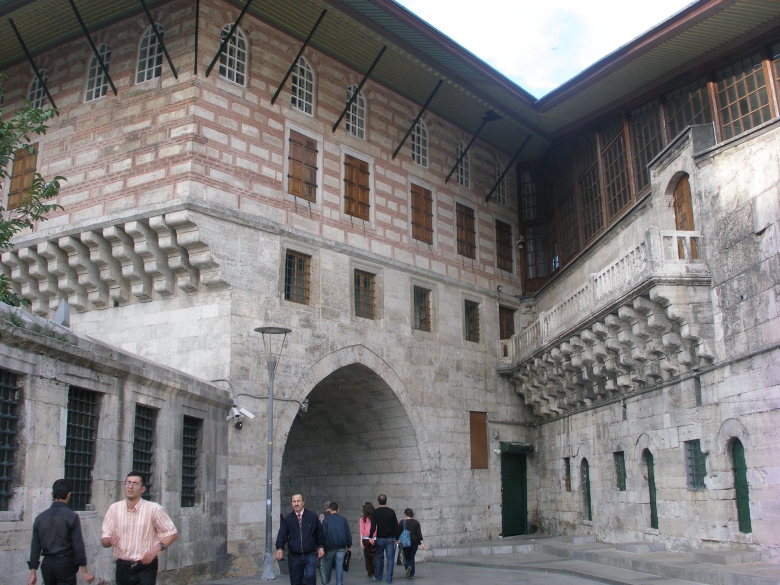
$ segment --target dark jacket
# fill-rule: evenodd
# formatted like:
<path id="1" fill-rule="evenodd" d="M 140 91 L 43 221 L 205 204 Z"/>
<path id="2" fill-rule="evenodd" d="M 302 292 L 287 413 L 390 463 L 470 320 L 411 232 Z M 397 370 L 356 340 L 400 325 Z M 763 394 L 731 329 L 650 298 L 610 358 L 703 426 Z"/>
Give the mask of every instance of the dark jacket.
<path id="1" fill-rule="evenodd" d="M 399 529 L 399 538 L 401 533 L 403 530 L 403 526 L 404 520 L 406 523 L 406 529 L 410 532 L 411 538 L 411 544 L 419 546 L 419 545 L 423 540 L 420 523 L 414 519 L 404 519 L 399 522 L 398 531 Z"/>
<path id="2" fill-rule="evenodd" d="M 287 544 L 289 553 L 297 555 L 308 554 L 318 551 L 317 549 L 325 546 L 325 538 L 322 526 L 317 515 L 312 510 L 304 509 L 302 515 L 302 520 L 300 528 L 294 511 L 287 515 L 281 524 L 276 541 L 276 548 L 280 550 Z"/>
<path id="3" fill-rule="evenodd" d="M 337 513 L 332 513 L 325 518 L 322 524 L 325 535 L 325 550 L 351 548 L 352 544 L 352 537 L 348 521 Z"/>
<path id="4" fill-rule="evenodd" d="M 370 536 L 378 538 L 393 538 L 397 539 L 400 533 L 397 529 L 398 525 L 398 521 L 394 510 L 388 507 L 378 506 L 372 514 Z"/>
<path id="5" fill-rule="evenodd" d="M 86 566 L 87 562 L 85 548 L 82 535 L 79 516 L 74 512 L 64 502 L 54 501 L 49 509 L 38 515 L 34 522 L 30 554 L 28 565 L 31 570 L 39 567 L 41 554 L 48 556 L 54 556 L 71 557 L 75 566 Z"/>

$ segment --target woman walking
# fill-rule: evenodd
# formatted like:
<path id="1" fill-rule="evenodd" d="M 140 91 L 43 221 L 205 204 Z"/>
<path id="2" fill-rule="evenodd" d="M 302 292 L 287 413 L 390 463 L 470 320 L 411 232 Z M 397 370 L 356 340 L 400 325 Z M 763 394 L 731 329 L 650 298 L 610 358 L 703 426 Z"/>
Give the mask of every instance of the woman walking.
<path id="1" fill-rule="evenodd" d="M 404 512 L 405 518 L 399 524 L 398 532 L 403 536 L 403 531 L 408 531 L 410 536 L 410 546 L 403 546 L 404 558 L 404 566 L 406 570 L 406 577 L 410 579 L 414 578 L 415 572 L 415 557 L 418 547 L 424 550 L 425 548 L 421 531 L 420 523 L 414 519 L 414 511 L 410 508 L 406 508 Z"/>
<path id="2" fill-rule="evenodd" d="M 373 578 L 375 570 L 375 545 L 369 539 L 371 524 L 371 519 L 374 509 L 372 502 L 365 502 L 363 509 L 363 514 L 359 520 L 360 546 L 364 552 L 365 566 L 369 578 Z"/>

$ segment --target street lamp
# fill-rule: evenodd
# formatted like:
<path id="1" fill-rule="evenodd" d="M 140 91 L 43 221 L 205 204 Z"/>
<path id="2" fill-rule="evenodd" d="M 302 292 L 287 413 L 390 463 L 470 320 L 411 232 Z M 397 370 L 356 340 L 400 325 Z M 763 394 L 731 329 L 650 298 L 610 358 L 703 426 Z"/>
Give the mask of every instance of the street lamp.
<path id="1" fill-rule="evenodd" d="M 268 370 L 269 384 L 268 417 L 267 462 L 266 509 L 266 548 L 263 569 L 261 578 L 265 580 L 275 580 L 276 576 L 274 568 L 274 557 L 272 553 L 272 479 L 273 467 L 272 463 L 273 457 L 273 393 L 275 372 L 283 350 L 287 334 L 291 333 L 291 329 L 280 327 L 269 326 L 255 328 L 254 331 L 262 335 L 265 356 Z"/>

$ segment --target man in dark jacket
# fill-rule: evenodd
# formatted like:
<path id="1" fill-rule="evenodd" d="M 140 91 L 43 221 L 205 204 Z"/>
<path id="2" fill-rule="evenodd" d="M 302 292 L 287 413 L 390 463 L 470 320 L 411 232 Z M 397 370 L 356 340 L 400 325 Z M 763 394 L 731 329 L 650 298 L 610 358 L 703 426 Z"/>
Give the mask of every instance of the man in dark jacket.
<path id="1" fill-rule="evenodd" d="M 329 502 L 330 513 L 323 522 L 323 528 L 325 535 L 325 555 L 321 563 L 321 577 L 324 585 L 330 585 L 332 570 L 335 562 L 336 576 L 336 585 L 343 585 L 343 564 L 346 551 L 351 551 L 352 539 L 348 521 L 337 513 L 340 511 L 336 502 Z"/>
<path id="2" fill-rule="evenodd" d="M 384 558 L 387 562 L 386 583 L 392 583 L 393 577 L 395 545 L 400 534 L 398 530 L 398 522 L 394 509 L 387 507 L 387 496 L 381 493 L 378 497 L 379 506 L 373 511 L 369 538 L 374 539 L 376 551 L 376 559 L 374 581 L 382 581 Z"/>
<path id="3" fill-rule="evenodd" d="M 277 551 L 276 556 L 277 560 L 282 561 L 282 550 L 286 544 L 288 548 L 288 562 L 291 585 L 316 585 L 315 569 L 318 557 L 324 557 L 325 538 L 322 526 L 317 515 L 312 511 L 304 508 L 305 502 L 301 494 L 294 494 L 290 500 L 294 511 L 286 516 L 280 526 L 276 542 Z"/>

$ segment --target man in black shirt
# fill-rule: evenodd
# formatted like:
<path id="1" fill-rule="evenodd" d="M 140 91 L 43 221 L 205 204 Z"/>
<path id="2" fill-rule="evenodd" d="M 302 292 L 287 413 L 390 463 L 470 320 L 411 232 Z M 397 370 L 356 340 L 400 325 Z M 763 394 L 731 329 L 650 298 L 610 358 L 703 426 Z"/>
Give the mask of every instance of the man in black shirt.
<path id="1" fill-rule="evenodd" d="M 76 585 L 76 575 L 80 567 L 83 579 L 88 583 L 94 582 L 95 577 L 87 571 L 87 559 L 81 529 L 79 516 L 68 507 L 72 489 L 70 483 L 64 479 L 59 479 L 53 484 L 52 493 L 53 502 L 50 508 L 37 516 L 34 522 L 29 564 L 30 574 L 28 585 L 37 585 L 37 570 L 40 564 L 44 585 Z M 40 563 L 41 552 L 45 559 Z"/>
<path id="2" fill-rule="evenodd" d="M 394 510 L 387 506 L 387 496 L 381 493 L 378 497 L 378 507 L 374 510 L 371 520 L 370 538 L 374 541 L 376 552 L 375 574 L 373 580 L 381 583 L 385 556 L 387 559 L 386 583 L 392 583 L 393 577 L 395 545 L 400 534 L 398 530 L 398 521 Z"/>

